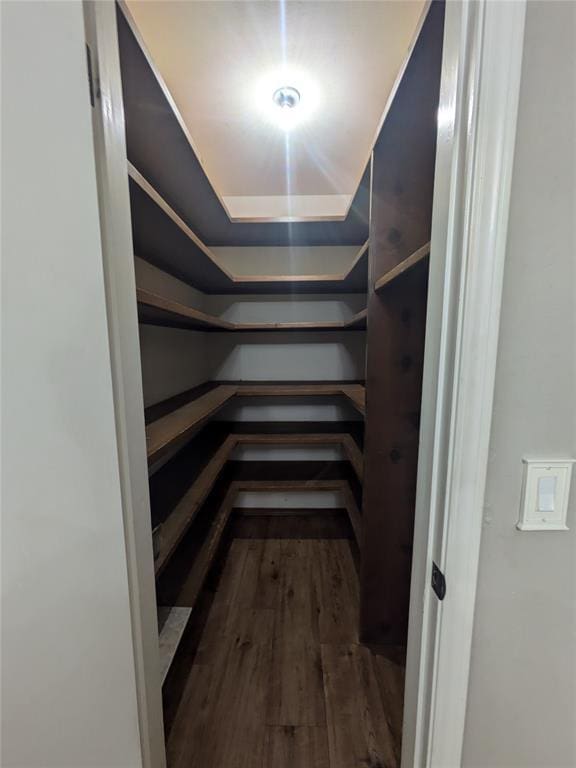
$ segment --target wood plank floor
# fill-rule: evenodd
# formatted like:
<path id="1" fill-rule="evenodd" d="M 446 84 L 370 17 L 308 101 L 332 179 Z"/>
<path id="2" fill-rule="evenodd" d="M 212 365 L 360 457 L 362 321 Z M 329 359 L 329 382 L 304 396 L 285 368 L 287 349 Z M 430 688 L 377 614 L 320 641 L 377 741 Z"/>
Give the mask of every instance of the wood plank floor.
<path id="1" fill-rule="evenodd" d="M 168 768 L 397 768 L 399 764 L 404 670 L 401 666 L 357 643 L 358 583 L 350 546 L 346 539 L 234 539 L 229 549 L 218 586 L 179 705 L 169 731 L 167 743 Z"/>

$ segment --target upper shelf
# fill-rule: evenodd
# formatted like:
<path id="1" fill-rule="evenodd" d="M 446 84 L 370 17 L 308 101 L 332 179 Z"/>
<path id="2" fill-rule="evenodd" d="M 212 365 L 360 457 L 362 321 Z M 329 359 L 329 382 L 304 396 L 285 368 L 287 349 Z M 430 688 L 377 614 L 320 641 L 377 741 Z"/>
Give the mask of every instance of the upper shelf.
<path id="1" fill-rule="evenodd" d="M 137 294 L 139 319 L 141 323 L 201 331 L 262 332 L 273 331 L 332 331 L 363 330 L 366 326 L 366 309 L 362 310 L 347 321 L 274 322 L 266 323 L 236 323 L 227 321 L 139 288 Z"/>
<path id="2" fill-rule="evenodd" d="M 133 235 L 135 254 L 205 293 L 231 294 L 238 293 L 252 294 L 271 293 L 367 293 L 367 261 L 368 241 L 362 245 L 348 271 L 340 274 L 284 275 L 235 275 L 231 273 L 144 177 L 132 164 L 128 162 Z"/>
<path id="3" fill-rule="evenodd" d="M 374 288 L 375 292 L 380 292 L 388 285 L 414 267 L 428 257 L 430 253 L 430 242 L 428 242 L 378 279 L 375 283 Z"/>

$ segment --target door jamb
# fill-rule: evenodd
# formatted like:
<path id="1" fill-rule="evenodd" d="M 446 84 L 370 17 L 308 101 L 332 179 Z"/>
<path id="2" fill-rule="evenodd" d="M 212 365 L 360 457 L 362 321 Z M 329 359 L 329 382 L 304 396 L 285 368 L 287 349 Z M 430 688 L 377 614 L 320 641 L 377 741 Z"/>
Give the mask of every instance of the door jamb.
<path id="1" fill-rule="evenodd" d="M 158 631 L 145 428 L 129 194 L 124 116 L 120 71 L 115 3 L 83 0 L 85 28 L 92 75 L 94 148 L 97 177 L 109 341 L 126 547 L 126 561 L 128 576 L 142 768 L 165 768 L 166 764 L 159 657 Z"/>
<path id="2" fill-rule="evenodd" d="M 457 768 L 461 763 L 470 663 L 484 495 L 488 457 L 510 195 L 520 87 L 526 1 L 506 2 L 479 0 L 474 3 L 447 2 L 438 129 L 437 161 L 434 194 L 426 341 L 408 643 L 402 759 L 402 768 Z M 446 598 L 440 603 L 430 586 L 433 559 L 447 577 Z"/>

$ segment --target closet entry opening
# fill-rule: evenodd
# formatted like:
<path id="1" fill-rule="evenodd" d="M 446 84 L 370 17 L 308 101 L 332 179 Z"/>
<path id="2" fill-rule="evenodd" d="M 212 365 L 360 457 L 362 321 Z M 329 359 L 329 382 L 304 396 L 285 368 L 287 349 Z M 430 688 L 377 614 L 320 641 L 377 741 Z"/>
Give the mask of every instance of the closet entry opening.
<path id="1" fill-rule="evenodd" d="M 116 9 L 130 202 L 144 404 L 166 753 L 168 768 L 397 768 L 401 762 L 404 687 L 420 422 L 435 161 L 444 18 L 444 2 L 190 2 L 123 0 Z"/>

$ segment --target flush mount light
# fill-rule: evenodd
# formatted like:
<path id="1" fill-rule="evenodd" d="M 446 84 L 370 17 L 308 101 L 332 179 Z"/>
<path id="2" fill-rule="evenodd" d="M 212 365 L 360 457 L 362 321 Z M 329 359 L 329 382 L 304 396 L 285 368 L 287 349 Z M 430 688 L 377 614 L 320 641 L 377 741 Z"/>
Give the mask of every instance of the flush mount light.
<path id="1" fill-rule="evenodd" d="M 265 121 L 285 132 L 289 132 L 302 126 L 312 120 L 320 105 L 320 92 L 317 83 L 307 73 L 284 66 L 281 70 L 272 70 L 264 73 L 254 82 L 252 99 L 253 107 Z"/>
<path id="2" fill-rule="evenodd" d="M 300 93 L 295 87 L 285 86 L 274 91 L 272 98 L 277 107 L 284 109 L 292 109 L 298 106 L 300 99 Z"/>

